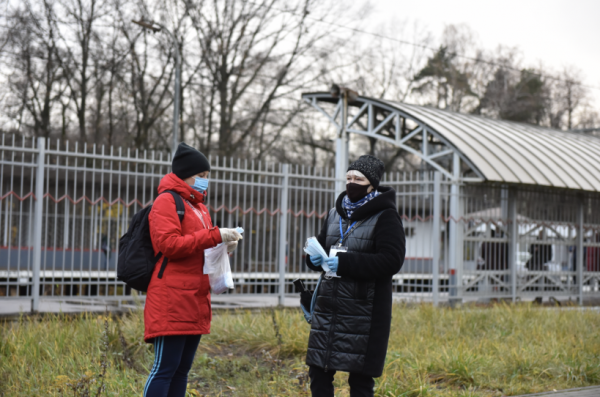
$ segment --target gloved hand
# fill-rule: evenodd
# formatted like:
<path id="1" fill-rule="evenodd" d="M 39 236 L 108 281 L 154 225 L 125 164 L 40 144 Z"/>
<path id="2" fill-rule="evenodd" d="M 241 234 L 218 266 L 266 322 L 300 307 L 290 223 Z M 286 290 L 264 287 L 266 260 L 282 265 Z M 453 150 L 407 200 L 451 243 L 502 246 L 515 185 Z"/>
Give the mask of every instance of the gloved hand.
<path id="1" fill-rule="evenodd" d="M 313 265 L 319 267 L 321 266 L 323 261 L 323 257 L 320 255 L 314 255 L 309 257 Z"/>
<path id="2" fill-rule="evenodd" d="M 221 236 L 223 242 L 230 242 L 237 241 L 243 238 L 241 234 L 234 229 L 224 228 L 219 228 L 219 229 Z"/>
<path id="3" fill-rule="evenodd" d="M 330 258 L 326 258 L 325 261 L 332 272 L 337 272 L 338 267 L 339 263 L 339 259 L 336 255 L 336 257 Z"/>
<path id="4" fill-rule="evenodd" d="M 238 242 L 236 241 L 231 241 L 226 243 L 227 247 L 227 252 L 230 253 L 234 251 L 237 247 L 238 246 Z"/>

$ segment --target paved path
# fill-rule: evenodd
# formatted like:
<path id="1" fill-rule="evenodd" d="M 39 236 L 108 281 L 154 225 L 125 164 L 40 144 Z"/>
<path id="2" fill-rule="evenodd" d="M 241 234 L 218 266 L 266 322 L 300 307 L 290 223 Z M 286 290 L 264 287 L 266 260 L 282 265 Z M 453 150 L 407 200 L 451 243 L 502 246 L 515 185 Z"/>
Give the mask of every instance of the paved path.
<path id="1" fill-rule="evenodd" d="M 117 301 L 106 301 L 81 298 L 75 296 L 62 299 L 40 299 L 39 312 L 52 313 L 102 312 L 107 311 L 126 311 L 140 307 L 132 302 L 119 304 Z M 212 305 L 213 309 L 257 308 L 274 307 L 278 305 L 278 296 L 274 295 L 225 295 L 212 295 Z M 29 314 L 31 309 L 31 298 L 4 299 L 0 298 L 0 317 L 11 317 L 18 316 L 20 313 Z M 292 294 L 286 295 L 285 302 L 285 307 L 299 307 L 299 294 Z"/>
<path id="2" fill-rule="evenodd" d="M 558 397 L 600 397 L 600 386 L 591 386 L 593 387 L 588 387 L 571 389 L 554 391 L 527 395 L 521 396 L 519 397 L 527 397 L 542 396 L 551 397 L 549 396 Z"/>

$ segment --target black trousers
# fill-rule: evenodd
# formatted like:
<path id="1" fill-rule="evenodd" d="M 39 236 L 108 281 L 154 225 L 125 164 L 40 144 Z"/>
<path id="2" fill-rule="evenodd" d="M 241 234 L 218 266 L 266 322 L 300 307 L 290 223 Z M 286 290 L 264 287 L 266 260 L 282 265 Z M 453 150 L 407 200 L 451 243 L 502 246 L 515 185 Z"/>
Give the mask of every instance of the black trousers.
<path id="1" fill-rule="evenodd" d="M 334 389 L 333 382 L 336 371 L 329 370 L 325 373 L 324 369 L 316 366 L 310 366 L 309 371 L 309 376 L 311 380 L 311 389 L 312 397 L 334 397 Z M 348 382 L 350 387 L 350 397 L 374 397 L 374 380 L 372 377 L 354 373 L 350 373 Z"/>

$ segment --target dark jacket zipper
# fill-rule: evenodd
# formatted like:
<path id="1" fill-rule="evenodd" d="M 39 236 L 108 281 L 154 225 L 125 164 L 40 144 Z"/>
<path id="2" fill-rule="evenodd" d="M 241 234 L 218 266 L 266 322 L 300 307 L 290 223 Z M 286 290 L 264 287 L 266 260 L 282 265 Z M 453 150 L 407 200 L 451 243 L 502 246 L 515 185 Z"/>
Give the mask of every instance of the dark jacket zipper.
<path id="1" fill-rule="evenodd" d="M 336 278 L 333 280 L 334 284 L 333 297 L 332 299 L 334 306 L 333 316 L 332 321 L 330 326 L 328 346 L 325 359 L 325 366 L 324 371 L 327 372 L 328 370 L 328 364 L 332 348 L 333 342 L 333 338 L 337 317 L 337 306 L 338 306 L 336 301 L 337 297 L 337 292 L 339 284 L 339 279 Z"/>

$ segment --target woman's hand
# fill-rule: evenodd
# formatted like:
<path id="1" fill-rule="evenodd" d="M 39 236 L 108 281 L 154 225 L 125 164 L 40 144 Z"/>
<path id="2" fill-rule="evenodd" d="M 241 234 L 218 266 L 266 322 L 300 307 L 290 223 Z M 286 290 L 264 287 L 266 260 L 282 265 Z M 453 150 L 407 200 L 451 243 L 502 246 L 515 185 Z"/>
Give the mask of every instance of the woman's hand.
<path id="1" fill-rule="evenodd" d="M 323 257 L 320 255 L 314 255 L 310 256 L 310 258 L 311 261 L 314 266 L 319 267 L 321 266 L 323 261 Z"/>
<path id="2" fill-rule="evenodd" d="M 329 268 L 332 272 L 337 272 L 338 267 L 339 263 L 339 259 L 336 255 L 336 257 L 330 258 L 326 258 L 325 261 Z"/>
<path id="3" fill-rule="evenodd" d="M 235 229 L 223 228 L 219 228 L 219 230 L 223 242 L 236 242 L 244 237 L 237 231 Z"/>
<path id="4" fill-rule="evenodd" d="M 236 241 L 231 241 L 226 243 L 227 247 L 227 252 L 230 253 L 234 251 L 237 247 L 238 246 L 238 242 Z"/>

